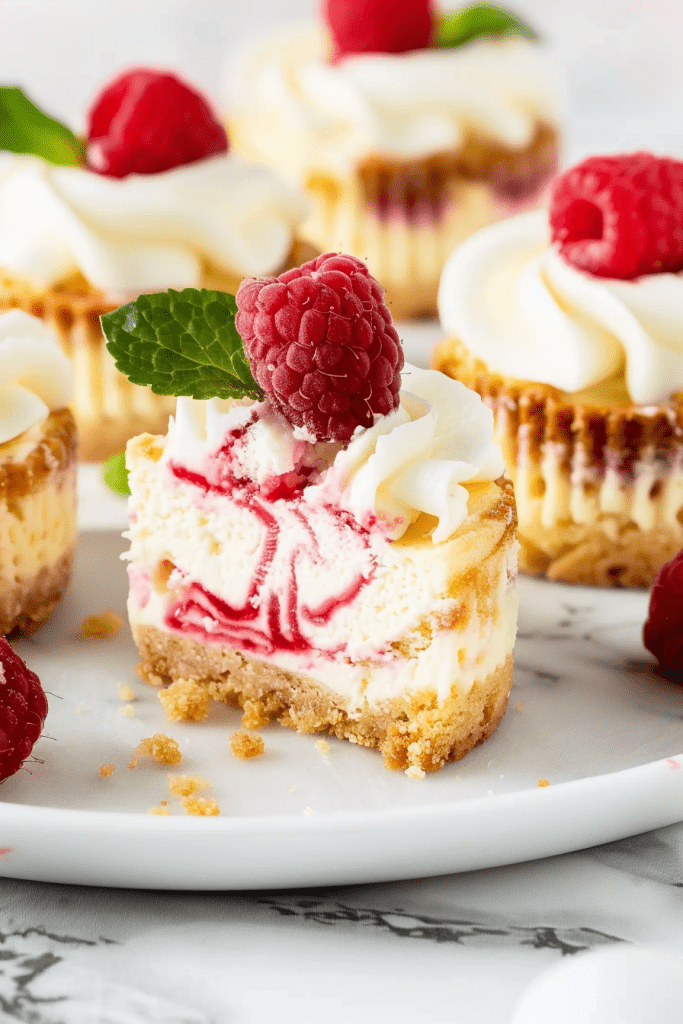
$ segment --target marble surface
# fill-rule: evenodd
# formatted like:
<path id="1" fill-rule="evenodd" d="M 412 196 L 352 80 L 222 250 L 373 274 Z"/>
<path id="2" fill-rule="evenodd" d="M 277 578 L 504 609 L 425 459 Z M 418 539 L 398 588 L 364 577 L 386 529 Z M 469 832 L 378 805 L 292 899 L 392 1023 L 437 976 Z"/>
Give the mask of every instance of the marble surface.
<path id="1" fill-rule="evenodd" d="M 34 1024 L 252 1024 L 326 1022 L 458 1024 L 508 1024 L 527 985 L 548 968 L 576 957 L 582 951 L 635 943 L 683 953 L 683 824 L 551 860 L 433 879 L 326 891 L 180 894 L 99 890 L 0 879 L 0 1021 Z M 25 85 L 36 99 L 78 127 L 87 99 L 107 75 L 134 61 L 177 66 L 217 98 L 224 53 L 243 33 L 314 10 L 313 0 L 144 0 L 69 0 L 1 0 L 0 64 L 3 79 Z M 683 37 L 683 4 L 678 0 L 520 0 L 514 6 L 538 25 L 555 49 L 568 82 L 567 160 L 598 150 L 645 148 L 683 154 L 683 92 L 680 88 L 680 50 Z M 82 513 L 85 523 L 112 525 L 120 510 L 93 485 Z M 602 670 L 594 651 L 584 656 L 587 677 Z M 418 358 L 432 337 L 427 327 L 414 342 Z M 603 614 L 610 615 L 610 594 L 598 594 Z"/>

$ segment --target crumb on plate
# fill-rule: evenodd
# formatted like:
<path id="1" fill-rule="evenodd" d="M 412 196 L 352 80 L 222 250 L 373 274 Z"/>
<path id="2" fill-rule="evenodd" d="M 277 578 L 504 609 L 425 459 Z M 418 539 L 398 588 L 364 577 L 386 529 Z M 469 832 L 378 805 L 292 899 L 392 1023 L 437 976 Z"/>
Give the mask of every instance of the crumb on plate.
<path id="1" fill-rule="evenodd" d="M 148 810 L 148 814 L 152 815 L 161 816 L 170 816 L 170 811 L 166 805 L 166 801 L 162 801 L 160 805 L 153 807 Z"/>
<path id="2" fill-rule="evenodd" d="M 169 791 L 172 795 L 182 797 L 190 796 L 203 789 L 210 788 L 211 784 L 199 775 L 171 775 L 168 776 Z"/>
<path id="3" fill-rule="evenodd" d="M 549 786 L 550 784 L 548 779 L 546 778 L 540 778 L 537 784 L 538 788 L 544 788 Z"/>
<path id="4" fill-rule="evenodd" d="M 319 739 L 315 742 L 315 746 L 321 754 L 325 755 L 329 752 L 331 748 L 329 743 L 324 739 Z"/>
<path id="5" fill-rule="evenodd" d="M 134 690 L 128 685 L 123 683 L 118 685 L 117 691 L 119 699 L 122 701 L 127 702 L 135 701 L 137 698 Z"/>
<path id="6" fill-rule="evenodd" d="M 128 765 L 128 769 L 133 769 L 137 766 L 138 760 L 136 757 L 132 757 Z"/>
<path id="7" fill-rule="evenodd" d="M 116 765 L 112 764 L 102 764 L 99 769 L 99 773 L 102 778 L 107 778 L 112 775 L 116 768 Z"/>
<path id="8" fill-rule="evenodd" d="M 244 760 L 258 756 L 264 752 L 265 746 L 262 737 L 258 735 L 253 735 L 241 730 L 232 734 L 230 738 L 230 742 L 232 753 L 236 758 Z"/>
<path id="9" fill-rule="evenodd" d="M 140 756 L 151 756 L 159 763 L 171 765 L 181 764 L 182 757 L 176 740 L 161 733 L 156 733 L 151 737 L 143 738 L 135 749 L 134 754 Z"/>
<path id="10" fill-rule="evenodd" d="M 196 681 L 184 679 L 178 679 L 165 689 L 160 690 L 158 696 L 168 716 L 175 721 L 202 721 L 208 717 L 212 699 L 206 687 Z"/>
<path id="11" fill-rule="evenodd" d="M 524 704 L 522 701 L 518 701 L 515 706 L 516 711 L 519 712 L 523 712 L 524 710 Z"/>
<path id="12" fill-rule="evenodd" d="M 193 796 L 186 796 L 181 798 L 181 805 L 189 815 L 198 816 L 216 816 L 220 815 L 220 809 L 216 800 L 212 798 L 208 798 Z"/>
<path id="13" fill-rule="evenodd" d="M 131 718 L 136 717 L 136 712 L 135 708 L 132 704 L 128 703 L 123 705 L 119 708 L 119 715 L 123 717 L 127 717 Z"/>
<path id="14" fill-rule="evenodd" d="M 111 638 L 118 635 L 123 625 L 123 619 L 111 608 L 107 608 L 104 612 L 97 614 L 86 616 L 83 620 L 81 625 L 80 636 L 83 638 Z"/>

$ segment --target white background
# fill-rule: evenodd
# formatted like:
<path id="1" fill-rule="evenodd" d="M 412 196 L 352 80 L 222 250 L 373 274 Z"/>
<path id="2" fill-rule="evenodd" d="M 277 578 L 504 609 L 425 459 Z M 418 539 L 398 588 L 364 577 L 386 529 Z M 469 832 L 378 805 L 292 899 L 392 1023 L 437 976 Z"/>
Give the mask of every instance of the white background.
<path id="1" fill-rule="evenodd" d="M 107 77 L 133 63 L 147 63 L 179 69 L 220 104 L 222 67 L 228 50 L 244 35 L 266 30 L 295 18 L 315 16 L 316 0 L 61 0 L 0 0 L 0 82 L 23 85 L 36 101 L 80 132 L 89 100 Z M 567 79 L 569 102 L 566 159 L 572 161 L 589 153 L 646 148 L 683 157 L 683 0 L 510 0 L 510 5 L 537 28 L 552 47 Z"/>

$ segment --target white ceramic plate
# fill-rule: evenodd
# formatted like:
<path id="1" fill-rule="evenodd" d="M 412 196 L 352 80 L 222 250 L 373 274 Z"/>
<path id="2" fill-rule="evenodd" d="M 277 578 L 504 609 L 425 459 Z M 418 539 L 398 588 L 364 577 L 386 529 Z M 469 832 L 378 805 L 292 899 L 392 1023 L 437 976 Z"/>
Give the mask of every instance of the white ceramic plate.
<path id="1" fill-rule="evenodd" d="M 46 734 L 34 749 L 39 761 L 4 783 L 0 808 L 0 869 L 8 876 L 61 882 L 149 888 L 272 888 L 368 882 L 473 869 L 555 854 L 614 839 L 683 819 L 683 773 L 677 753 L 683 750 L 683 689 L 656 676 L 639 643 L 647 596 L 637 593 L 609 593 L 522 580 L 522 611 L 511 707 L 496 735 L 464 760 L 420 781 L 384 769 L 378 754 L 333 739 L 325 755 L 316 746 L 316 739 L 273 726 L 264 731 L 266 755 L 243 763 L 230 755 L 229 734 L 239 727 L 239 711 L 216 706 L 207 723 L 178 725 L 167 720 L 153 688 L 141 684 L 135 675 L 136 652 L 126 628 L 115 639 L 82 641 L 76 635 L 83 616 L 110 606 L 125 613 L 126 574 L 118 557 L 125 544 L 114 530 L 82 533 L 74 583 L 54 619 L 33 637 L 15 645 L 51 692 Z M 131 771 L 127 766 L 139 739 L 160 731 L 177 738 L 183 754 L 182 772 L 201 775 L 211 782 L 222 813 L 216 818 L 189 817 L 168 793 L 166 767 L 144 759 Z M 136 691 L 135 718 L 120 715 L 119 683 L 130 685 Z M 170 817 L 150 816 L 147 810 L 169 798 Z M 108 762 L 117 766 L 110 778 L 100 778 L 99 767 Z M 540 777 L 550 780 L 548 788 L 537 788 Z"/>

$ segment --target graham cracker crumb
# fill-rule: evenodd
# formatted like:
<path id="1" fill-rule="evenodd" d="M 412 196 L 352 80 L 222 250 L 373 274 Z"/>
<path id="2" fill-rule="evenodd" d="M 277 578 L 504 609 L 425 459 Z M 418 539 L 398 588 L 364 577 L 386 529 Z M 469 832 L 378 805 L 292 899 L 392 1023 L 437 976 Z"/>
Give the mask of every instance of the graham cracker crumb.
<path id="1" fill-rule="evenodd" d="M 134 690 L 126 684 L 119 684 L 117 691 L 119 699 L 122 701 L 127 702 L 135 701 L 137 698 Z"/>
<path id="2" fill-rule="evenodd" d="M 177 680 L 167 688 L 160 691 L 158 696 L 168 716 L 175 721 L 186 721 L 190 720 L 199 722 L 205 720 L 208 716 L 212 699 L 206 688 L 195 681 L 181 678 Z"/>
<path id="3" fill-rule="evenodd" d="M 243 731 L 237 731 L 231 735 L 230 742 L 232 753 L 236 758 L 244 760 L 258 756 L 264 752 L 265 746 L 262 737 L 257 735 L 252 735 Z"/>
<path id="4" fill-rule="evenodd" d="M 79 704 L 79 706 L 76 706 L 75 711 L 76 714 L 81 714 L 82 712 L 82 708 Z"/>
<path id="5" fill-rule="evenodd" d="M 405 771 L 406 776 L 412 779 L 424 779 L 426 775 L 425 771 L 417 765 L 410 765 Z"/>
<path id="6" fill-rule="evenodd" d="M 115 764 L 102 764 L 99 769 L 99 773 L 102 778 L 107 778 L 112 775 L 116 768 Z"/>
<path id="7" fill-rule="evenodd" d="M 548 779 L 544 778 L 540 778 L 538 781 L 537 786 L 540 788 L 544 788 L 549 786 L 550 784 Z"/>
<path id="8" fill-rule="evenodd" d="M 127 717 L 131 718 L 136 716 L 136 710 L 132 704 L 125 704 L 119 708 L 119 715 L 123 717 Z"/>
<path id="9" fill-rule="evenodd" d="M 112 608 L 107 608 L 103 613 L 87 616 L 82 621 L 80 633 L 81 638 L 111 638 L 118 635 L 123 625 L 123 620 Z"/>
<path id="10" fill-rule="evenodd" d="M 259 700 L 245 700 L 243 706 L 243 711 L 241 725 L 243 729 L 257 729 L 269 724 L 270 719 L 267 708 L 263 701 Z"/>
<path id="11" fill-rule="evenodd" d="M 189 815 L 198 816 L 216 816 L 220 815 L 220 809 L 215 799 L 193 796 L 186 796 L 181 798 L 181 805 Z"/>
<path id="12" fill-rule="evenodd" d="M 523 712 L 524 710 L 524 704 L 522 701 L 518 701 L 515 706 L 515 710 L 518 712 Z"/>
<path id="13" fill-rule="evenodd" d="M 169 816 L 170 812 L 167 806 L 165 806 L 165 801 L 163 801 L 159 806 L 153 807 L 148 810 L 148 814 L 152 815 L 161 816 Z"/>
<path id="14" fill-rule="evenodd" d="M 199 775 L 169 775 L 168 780 L 170 793 L 175 796 L 186 797 L 191 795 L 203 789 L 210 788 L 210 783 Z"/>
<path id="15" fill-rule="evenodd" d="M 159 763 L 171 765 L 177 765 L 181 763 L 182 757 L 176 740 L 161 733 L 155 733 L 153 737 L 143 738 L 135 749 L 134 754 L 141 756 L 151 756 Z"/>
<path id="16" fill-rule="evenodd" d="M 138 761 L 136 757 L 132 757 L 128 765 L 129 770 L 130 769 L 134 769 L 137 765 Z"/>
<path id="17" fill-rule="evenodd" d="M 326 755 L 331 749 L 330 745 L 325 739 L 319 739 L 315 742 L 315 746 L 321 754 Z"/>

